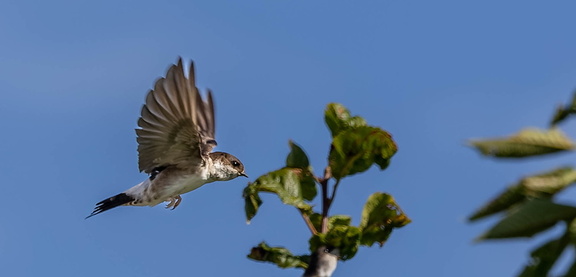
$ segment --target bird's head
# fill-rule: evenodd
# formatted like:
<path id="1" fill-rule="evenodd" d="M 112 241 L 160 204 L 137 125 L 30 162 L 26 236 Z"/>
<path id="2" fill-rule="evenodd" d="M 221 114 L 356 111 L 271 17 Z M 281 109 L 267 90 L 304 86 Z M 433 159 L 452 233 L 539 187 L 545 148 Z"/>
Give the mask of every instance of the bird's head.
<path id="1" fill-rule="evenodd" d="M 234 156 L 230 154 L 222 152 L 214 152 L 209 154 L 211 158 L 216 171 L 214 175 L 219 180 L 230 180 L 240 176 L 248 177 L 245 173 L 244 166 L 240 160 Z"/>

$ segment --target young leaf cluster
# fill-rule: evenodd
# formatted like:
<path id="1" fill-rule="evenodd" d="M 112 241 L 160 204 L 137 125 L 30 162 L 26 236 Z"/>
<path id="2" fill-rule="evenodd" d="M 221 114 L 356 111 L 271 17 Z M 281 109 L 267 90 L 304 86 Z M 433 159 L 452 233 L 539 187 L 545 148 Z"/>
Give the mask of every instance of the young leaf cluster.
<path id="1" fill-rule="evenodd" d="M 276 194 L 284 204 L 292 206 L 298 210 L 311 233 L 309 241 L 310 252 L 314 253 L 319 249 L 326 249 L 332 253 L 337 253 L 339 259 L 346 260 L 353 258 L 360 246 L 371 246 L 376 243 L 382 247 L 394 229 L 405 226 L 411 221 L 404 213 L 391 195 L 380 192 L 373 193 L 365 203 L 359 226 L 353 226 L 351 217 L 347 215 L 330 215 L 329 210 L 335 198 L 338 187 L 343 178 L 366 171 L 375 164 L 382 171 L 390 164 L 390 160 L 397 150 L 397 146 L 389 133 L 377 127 L 369 126 L 362 117 L 352 116 L 343 105 L 332 103 L 327 106 L 325 113 L 325 121 L 332 135 L 332 141 L 326 167 L 323 176 L 314 176 L 308 157 L 302 148 L 293 142 L 289 141 L 290 151 L 283 167 L 261 176 L 247 186 L 243 193 L 247 223 L 253 219 L 263 203 L 260 197 L 261 192 Z M 273 263 L 283 268 L 290 267 L 307 268 L 310 264 L 310 255 L 294 255 L 287 249 L 280 247 L 271 247 L 263 242 L 252 249 L 248 257 L 253 260 Z M 319 208 L 312 203 L 318 196 L 320 203 Z"/>

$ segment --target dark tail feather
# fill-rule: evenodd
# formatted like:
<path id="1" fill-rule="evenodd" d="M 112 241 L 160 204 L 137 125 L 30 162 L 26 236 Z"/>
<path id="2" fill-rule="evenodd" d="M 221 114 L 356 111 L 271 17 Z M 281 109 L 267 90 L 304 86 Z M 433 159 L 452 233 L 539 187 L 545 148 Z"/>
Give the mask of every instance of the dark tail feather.
<path id="1" fill-rule="evenodd" d="M 95 208 L 93 212 L 88 216 L 87 215 L 86 219 L 103 212 L 108 210 L 125 204 L 131 202 L 135 200 L 134 198 L 124 193 L 121 193 L 117 195 L 106 199 L 97 203 Z"/>

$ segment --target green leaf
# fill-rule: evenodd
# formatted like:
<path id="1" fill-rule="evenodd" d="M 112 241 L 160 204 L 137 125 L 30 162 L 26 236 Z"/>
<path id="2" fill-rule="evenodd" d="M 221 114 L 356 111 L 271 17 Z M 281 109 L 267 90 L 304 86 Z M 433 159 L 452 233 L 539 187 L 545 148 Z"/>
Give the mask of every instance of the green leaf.
<path id="1" fill-rule="evenodd" d="M 551 126 L 554 126 L 565 120 L 570 114 L 570 110 L 565 109 L 563 105 L 560 105 L 556 110 L 554 115 L 550 123 Z"/>
<path id="2" fill-rule="evenodd" d="M 369 197 L 364 206 L 360 226 L 362 233 L 361 245 L 371 246 L 375 243 L 379 243 L 381 248 L 386 240 L 387 240 L 394 228 L 402 227 L 411 222 L 411 221 L 402 211 L 391 195 L 384 193 L 376 192 Z"/>
<path id="3" fill-rule="evenodd" d="M 339 179 L 347 176 L 366 171 L 375 163 L 383 170 L 388 166 L 391 158 L 397 152 L 397 147 L 390 134 L 376 127 L 363 126 L 352 129 L 341 131 L 333 140 L 329 156 L 329 164 L 334 178 Z"/>
<path id="4" fill-rule="evenodd" d="M 351 217 L 346 215 L 333 215 L 328 218 L 328 230 L 332 229 L 335 225 L 336 226 L 342 225 L 347 226 L 351 224 Z M 321 227 L 322 215 L 318 213 L 313 213 L 309 215 L 310 220 L 314 226 L 316 230 L 321 230 Z"/>
<path id="5" fill-rule="evenodd" d="M 314 212 L 315 213 L 310 214 L 309 217 L 310 220 L 312 224 L 315 228 L 317 230 L 321 230 L 322 215 Z"/>
<path id="6" fill-rule="evenodd" d="M 244 190 L 243 196 L 245 199 L 245 210 L 248 223 L 255 215 L 262 202 L 258 195 L 259 192 L 268 192 L 276 194 L 284 204 L 292 205 L 304 212 L 311 213 L 312 209 L 311 205 L 304 202 L 313 200 L 317 192 L 314 178 L 311 172 L 307 169 L 295 168 L 290 168 L 286 167 L 259 177 L 255 182 L 249 184 Z"/>
<path id="7" fill-rule="evenodd" d="M 336 103 L 329 103 L 325 111 L 325 121 L 330 130 L 333 138 L 337 135 L 342 131 L 349 129 L 367 125 L 365 120 L 361 117 L 357 116 L 352 117 L 347 109 L 343 105 Z"/>
<path id="8" fill-rule="evenodd" d="M 361 232 L 359 228 L 354 226 L 336 225 L 325 234 L 320 233 L 312 236 L 309 242 L 311 252 L 313 252 L 321 246 L 326 246 L 329 248 L 336 248 L 340 254 L 339 258 L 343 260 L 351 259 L 356 253 L 360 244 Z"/>
<path id="9" fill-rule="evenodd" d="M 262 201 L 259 196 L 257 188 L 251 183 L 248 183 L 248 186 L 244 189 L 243 194 L 243 195 L 245 202 L 245 212 L 247 220 L 246 223 L 249 224 L 251 220 L 256 214 L 258 210 L 262 203 Z"/>
<path id="10" fill-rule="evenodd" d="M 526 197 L 524 193 L 523 187 L 517 185 L 508 187 L 505 191 L 483 206 L 471 215 L 468 219 L 469 221 L 473 221 L 495 214 L 510 208 L 514 205 L 526 200 Z"/>
<path id="11" fill-rule="evenodd" d="M 571 243 L 576 246 L 576 219 L 573 219 L 572 221 L 568 223 L 567 229 L 570 235 Z"/>
<path id="12" fill-rule="evenodd" d="M 576 182 L 576 170 L 570 167 L 564 167 L 558 169 L 532 176 L 522 179 L 521 184 L 525 189 L 526 193 L 532 196 L 537 196 L 543 193 L 550 195 L 553 195 L 561 191 L 566 188 L 570 185 Z"/>
<path id="13" fill-rule="evenodd" d="M 482 207 L 471 216 L 468 220 L 472 221 L 500 212 L 505 210 L 521 202 L 525 201 L 527 197 L 534 198 L 549 198 L 572 184 L 576 181 L 576 170 L 570 167 L 563 167 L 536 175 L 523 178 L 515 185 L 508 188 L 502 193 Z"/>
<path id="14" fill-rule="evenodd" d="M 525 237 L 530 237 L 555 225 L 560 221 L 571 220 L 576 217 L 576 207 L 557 204 L 547 199 L 534 199 L 519 206 L 484 234 L 476 240 L 480 240 Z"/>
<path id="15" fill-rule="evenodd" d="M 309 160 L 306 154 L 302 149 L 301 147 L 296 144 L 292 141 L 289 141 L 289 146 L 290 144 L 291 151 L 287 157 L 286 162 L 286 167 L 297 168 L 307 169 L 309 166 Z"/>
<path id="16" fill-rule="evenodd" d="M 549 272 L 563 252 L 570 241 L 568 235 L 564 235 L 557 239 L 552 240 L 546 243 L 534 250 L 531 254 L 531 262 L 527 265 L 519 276 L 520 277 L 532 277 L 549 276 Z M 571 276 L 570 274 L 565 276 Z"/>
<path id="17" fill-rule="evenodd" d="M 265 242 L 261 242 L 258 246 L 252 248 L 250 254 L 247 255 L 248 258 L 257 261 L 268 262 L 273 263 L 282 268 L 307 268 L 310 260 L 310 255 L 297 256 L 293 255 L 290 251 L 285 248 L 281 247 L 272 247 L 268 246 Z"/>
<path id="18" fill-rule="evenodd" d="M 518 158 L 541 155 L 562 151 L 572 150 L 574 146 L 571 140 L 564 135 L 559 129 L 554 128 L 549 130 L 529 129 L 522 130 L 518 134 L 505 138 L 481 140 L 471 140 L 470 145 L 478 149 L 483 155 L 503 158 Z"/>
<path id="19" fill-rule="evenodd" d="M 557 108 L 555 113 L 551 121 L 550 126 L 554 126 L 565 120 L 568 116 L 576 113 L 576 91 L 573 95 L 571 102 L 567 105 L 561 105 Z"/>
<path id="20" fill-rule="evenodd" d="M 351 223 L 351 217 L 346 215 L 332 215 L 334 216 L 330 216 L 328 220 L 328 228 L 329 230 L 337 226 L 349 226 Z"/>

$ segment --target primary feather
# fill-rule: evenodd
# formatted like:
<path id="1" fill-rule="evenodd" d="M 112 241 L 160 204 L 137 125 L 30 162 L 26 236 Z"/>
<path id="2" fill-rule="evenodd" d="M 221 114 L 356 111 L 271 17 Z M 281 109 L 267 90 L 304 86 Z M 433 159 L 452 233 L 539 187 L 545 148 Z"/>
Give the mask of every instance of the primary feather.
<path id="1" fill-rule="evenodd" d="M 139 155 L 139 170 L 150 174 L 155 168 L 170 165 L 186 168 L 200 165 L 216 144 L 215 137 L 214 107 L 211 92 L 208 92 L 207 102 L 203 100 L 195 86 L 194 67 L 192 62 L 190 65 L 188 78 L 185 74 L 181 58 L 177 64 L 172 66 L 165 77 L 157 80 L 153 90 L 148 93 L 137 125 L 142 129 L 136 129 Z"/>

